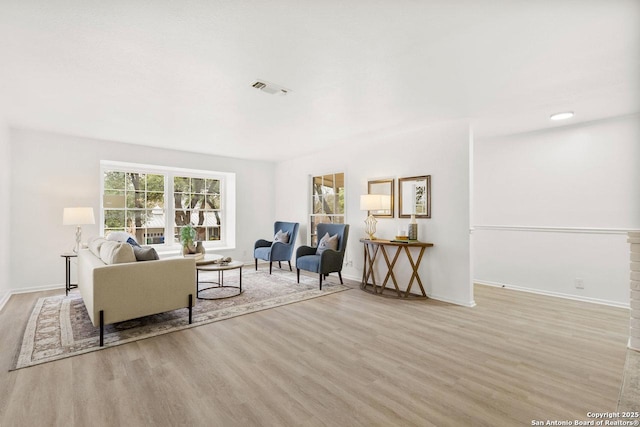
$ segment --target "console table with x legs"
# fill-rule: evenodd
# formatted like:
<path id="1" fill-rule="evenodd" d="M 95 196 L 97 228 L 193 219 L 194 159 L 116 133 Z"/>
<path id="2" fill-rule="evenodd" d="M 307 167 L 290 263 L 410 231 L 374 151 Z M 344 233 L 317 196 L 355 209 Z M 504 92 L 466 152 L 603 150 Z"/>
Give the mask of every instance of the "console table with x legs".
<path id="1" fill-rule="evenodd" d="M 428 298 L 425 292 L 418 270 L 426 248 L 434 246 L 434 244 L 415 241 L 407 242 L 401 242 L 377 239 L 376 240 L 364 239 L 359 239 L 364 245 L 364 263 L 363 276 L 361 284 L 361 289 L 368 292 L 379 295 L 398 298 L 413 298 L 424 299 Z M 394 268 L 401 253 L 405 253 L 408 260 L 412 268 L 412 273 L 407 287 L 405 291 L 401 291 L 398 285 L 394 272 Z M 376 282 L 374 267 L 379 252 L 382 253 L 387 269 L 384 279 L 380 285 Z M 417 282 L 421 291 L 421 295 L 410 293 L 414 281 Z M 419 248 L 419 252 L 416 260 L 414 261 L 410 248 Z M 390 252 L 395 248 L 395 252 L 392 258 L 390 258 L 386 248 L 389 248 Z M 389 281 L 390 278 L 394 286 L 395 290 L 386 287 Z"/>

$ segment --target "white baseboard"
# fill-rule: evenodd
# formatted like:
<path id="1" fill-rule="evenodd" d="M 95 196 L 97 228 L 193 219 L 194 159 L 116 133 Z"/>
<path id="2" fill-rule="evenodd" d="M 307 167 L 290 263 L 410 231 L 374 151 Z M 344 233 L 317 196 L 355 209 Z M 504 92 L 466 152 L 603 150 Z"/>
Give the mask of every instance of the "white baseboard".
<path id="1" fill-rule="evenodd" d="M 65 289 L 65 284 L 49 284 L 51 285 L 46 285 L 26 288 L 13 290 L 11 293 L 14 294 L 19 294 L 35 292 L 46 291 L 52 290 Z"/>
<path id="2" fill-rule="evenodd" d="M 595 298 L 585 297 L 557 292 L 541 290 L 537 289 L 518 286 L 505 283 L 491 282 L 493 281 L 474 280 L 475 285 L 476 284 L 497 287 L 515 290 L 537 294 L 556 297 L 573 300 L 593 303 L 627 309 L 631 308 L 629 304 L 621 303 L 616 301 L 604 300 Z"/>
<path id="3" fill-rule="evenodd" d="M 12 292 L 11 291 L 7 291 L 0 299 L 0 311 L 1 311 L 9 300 L 12 294 Z"/>
<path id="4" fill-rule="evenodd" d="M 52 284 L 50 285 L 46 285 L 42 286 L 19 289 L 8 291 L 0 300 L 0 312 L 9 300 L 12 295 L 28 293 L 46 291 L 54 290 L 65 289 L 65 284 Z"/>
<path id="5" fill-rule="evenodd" d="M 469 301 L 465 301 L 457 300 L 449 298 L 434 294 L 431 294 L 427 296 L 431 299 L 453 304 L 466 307 L 473 307 L 477 305 L 474 300 Z M 361 276 L 356 277 L 349 275 L 342 274 L 345 279 L 349 279 L 357 282 L 361 282 L 362 278 Z M 417 294 L 412 291 L 412 295 L 421 296 L 421 294 Z"/>
<path id="6" fill-rule="evenodd" d="M 431 299 L 466 307 L 471 308 L 476 306 L 476 304 L 474 300 L 469 301 L 465 301 L 452 299 L 435 294 L 432 294 L 428 297 Z"/>

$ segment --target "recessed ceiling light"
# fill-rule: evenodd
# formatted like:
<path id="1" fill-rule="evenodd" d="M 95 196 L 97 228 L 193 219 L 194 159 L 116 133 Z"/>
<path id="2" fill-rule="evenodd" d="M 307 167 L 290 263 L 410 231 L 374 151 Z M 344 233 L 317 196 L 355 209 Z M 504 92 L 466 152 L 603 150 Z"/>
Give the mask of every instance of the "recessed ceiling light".
<path id="1" fill-rule="evenodd" d="M 555 121 L 559 120 L 563 120 L 568 119 L 574 116 L 574 113 L 571 111 L 567 111 L 569 112 L 561 112 L 553 114 L 550 117 L 550 119 Z"/>

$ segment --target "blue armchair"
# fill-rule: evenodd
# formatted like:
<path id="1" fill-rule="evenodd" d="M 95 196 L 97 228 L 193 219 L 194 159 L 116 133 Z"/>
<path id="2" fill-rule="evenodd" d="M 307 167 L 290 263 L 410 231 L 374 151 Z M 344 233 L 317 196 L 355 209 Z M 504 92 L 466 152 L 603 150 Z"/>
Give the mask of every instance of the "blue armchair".
<path id="1" fill-rule="evenodd" d="M 280 231 L 284 233 L 288 233 L 288 243 L 269 241 L 262 239 L 256 240 L 254 247 L 255 268 L 258 269 L 258 258 L 269 262 L 269 272 L 271 275 L 273 261 L 278 261 L 279 268 L 282 268 L 281 261 L 287 261 L 291 272 L 293 270 L 290 262 L 298 233 L 299 223 L 285 222 L 278 221 L 274 223 L 274 235 Z"/>
<path id="2" fill-rule="evenodd" d="M 300 274 L 300 269 L 304 270 L 314 272 L 319 274 L 319 286 L 321 291 L 323 278 L 333 272 L 337 272 L 342 285 L 343 282 L 341 273 L 349 232 L 349 224 L 317 224 L 317 230 L 318 240 L 327 233 L 331 236 L 338 234 L 338 243 L 337 250 L 329 249 L 325 249 L 319 256 L 317 253 L 317 248 L 306 246 L 301 246 L 297 249 L 296 254 L 297 281 L 299 284 Z"/>

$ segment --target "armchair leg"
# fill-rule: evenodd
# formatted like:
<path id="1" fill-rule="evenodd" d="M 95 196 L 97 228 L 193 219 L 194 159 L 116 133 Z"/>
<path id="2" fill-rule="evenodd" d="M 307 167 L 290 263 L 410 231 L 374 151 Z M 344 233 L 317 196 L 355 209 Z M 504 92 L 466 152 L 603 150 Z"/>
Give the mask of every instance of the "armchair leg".
<path id="1" fill-rule="evenodd" d="M 271 276 L 272 270 L 272 261 L 270 261 L 269 266 L 269 273 Z"/>
<path id="2" fill-rule="evenodd" d="M 300 277 L 300 270 L 301 269 L 297 268 L 297 282 L 299 285 Z"/>
<path id="3" fill-rule="evenodd" d="M 278 261 L 278 265 L 280 269 L 282 269 L 281 262 L 282 261 Z"/>
<path id="4" fill-rule="evenodd" d="M 258 268 L 258 260 L 259 259 L 255 258 L 255 269 L 257 272 Z"/>
<path id="5" fill-rule="evenodd" d="M 322 286 L 323 276 L 322 274 L 319 274 L 319 289 L 322 290 Z"/>
<path id="6" fill-rule="evenodd" d="M 292 270 L 291 262 L 289 260 L 288 262 L 290 270 L 291 272 Z"/>
<path id="7" fill-rule="evenodd" d="M 341 272 L 339 270 L 338 274 L 339 278 L 341 284 L 343 284 L 343 281 L 341 276 Z"/>

